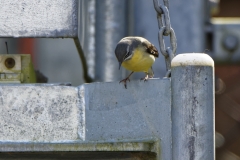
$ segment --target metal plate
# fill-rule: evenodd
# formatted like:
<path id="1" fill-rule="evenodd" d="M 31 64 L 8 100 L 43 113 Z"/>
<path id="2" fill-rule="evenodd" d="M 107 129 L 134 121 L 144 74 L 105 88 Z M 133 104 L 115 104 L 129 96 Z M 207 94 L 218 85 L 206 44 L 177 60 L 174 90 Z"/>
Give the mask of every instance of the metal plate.
<path id="1" fill-rule="evenodd" d="M 214 18 L 213 20 L 212 18 L 213 30 L 213 43 L 212 41 L 213 47 L 213 51 L 212 56 L 214 60 L 218 63 L 227 63 L 232 62 L 230 63 L 235 63 L 240 61 L 240 18 Z"/>

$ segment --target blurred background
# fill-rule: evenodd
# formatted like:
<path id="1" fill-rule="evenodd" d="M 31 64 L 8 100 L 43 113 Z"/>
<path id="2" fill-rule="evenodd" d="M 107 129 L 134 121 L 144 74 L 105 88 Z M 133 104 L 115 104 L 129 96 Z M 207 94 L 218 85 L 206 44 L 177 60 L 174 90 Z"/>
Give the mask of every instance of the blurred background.
<path id="1" fill-rule="evenodd" d="M 0 54 L 7 54 L 5 43 L 8 42 L 8 49 L 10 54 L 31 54 L 35 70 L 39 70 L 44 78 L 41 82 L 55 83 L 62 82 L 69 82 L 75 86 L 91 82 L 82 76 L 86 73 L 94 81 L 104 82 L 119 81 L 127 76 L 129 72 L 123 69 L 118 70 L 118 63 L 115 57 L 114 51 L 117 43 L 120 39 L 126 36 L 140 36 L 144 37 L 154 44 L 159 50 L 158 35 L 158 27 L 156 13 L 153 6 L 153 2 L 149 0 L 80 0 L 81 6 L 80 24 L 79 29 L 81 45 L 85 56 L 85 60 L 80 58 L 73 39 L 23 38 L 0 38 Z M 240 0 L 170 0 L 170 12 L 171 24 L 176 34 L 178 47 L 177 54 L 199 52 L 208 54 L 215 60 L 216 88 L 216 150 L 217 160 L 240 160 L 240 55 Z M 164 56 L 160 56 L 157 60 L 153 67 L 155 73 L 155 77 L 163 78 L 166 72 Z M 142 73 L 136 73 L 130 78 L 137 79 L 145 75 Z M 166 46 L 170 46 L 168 37 L 165 38 Z M 82 67 L 83 62 L 87 63 L 87 70 Z M 160 1 L 161 5 L 164 2 Z"/>

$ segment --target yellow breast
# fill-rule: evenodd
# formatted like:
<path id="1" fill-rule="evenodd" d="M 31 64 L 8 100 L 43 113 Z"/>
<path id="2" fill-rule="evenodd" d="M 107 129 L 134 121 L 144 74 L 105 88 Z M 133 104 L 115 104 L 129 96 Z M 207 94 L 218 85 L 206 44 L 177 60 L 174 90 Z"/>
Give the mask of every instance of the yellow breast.
<path id="1" fill-rule="evenodd" d="M 133 57 L 131 59 L 127 60 L 122 63 L 122 66 L 131 71 L 138 72 L 147 72 L 150 67 L 151 67 L 155 60 L 155 58 L 154 56 L 147 53 L 145 53 L 145 49 L 141 48 L 137 48 L 139 49 L 135 49 L 134 52 Z"/>

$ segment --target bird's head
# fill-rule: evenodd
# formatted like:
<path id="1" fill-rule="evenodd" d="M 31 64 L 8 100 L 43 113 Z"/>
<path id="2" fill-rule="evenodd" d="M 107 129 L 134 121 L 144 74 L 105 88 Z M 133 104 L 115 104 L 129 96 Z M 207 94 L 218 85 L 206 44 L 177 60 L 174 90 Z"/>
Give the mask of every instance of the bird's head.
<path id="1" fill-rule="evenodd" d="M 132 58 L 133 54 L 132 53 L 132 48 L 130 47 L 131 45 L 130 41 L 126 40 L 127 39 L 122 39 L 117 45 L 115 50 L 115 54 L 118 60 L 119 64 L 119 69 L 120 69 L 122 62 L 126 61 Z"/>

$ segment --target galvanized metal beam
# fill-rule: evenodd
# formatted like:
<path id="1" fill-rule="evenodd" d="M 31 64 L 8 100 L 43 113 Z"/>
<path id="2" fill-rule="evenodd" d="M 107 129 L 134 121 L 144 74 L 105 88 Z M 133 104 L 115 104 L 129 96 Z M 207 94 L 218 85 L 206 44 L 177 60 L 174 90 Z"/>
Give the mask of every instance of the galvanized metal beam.
<path id="1" fill-rule="evenodd" d="M 49 85 L 50 84 L 40 85 L 16 85 L 11 84 L 7 85 L 0 85 L 0 119 L 0 146 L 1 152 L 26 151 L 65 151 L 69 149 L 71 151 L 93 151 L 97 150 L 102 151 L 148 151 L 156 153 L 159 159 L 169 159 L 171 156 L 171 100 L 170 79 L 160 80 L 155 79 L 144 83 L 143 81 L 131 81 L 128 85 L 128 89 L 125 89 L 123 85 L 117 82 L 109 83 L 95 83 L 87 84 L 77 87 Z"/>
<path id="2" fill-rule="evenodd" d="M 172 138 L 173 160 L 183 160 L 190 159 L 188 160 L 202 159 L 215 160 L 215 129 L 214 116 L 215 112 L 214 81 L 214 63 L 212 59 L 207 54 L 201 53 L 196 53 L 194 54 L 181 54 L 175 57 L 172 62 L 172 76 L 171 80 L 172 98 Z"/>
<path id="3" fill-rule="evenodd" d="M 78 23 L 78 0 L 72 0 L 67 1 L 57 0 L 53 1 L 43 0 L 39 1 L 25 0 L 20 1 L 16 0 L 11 1 L 5 0 L 0 0 L 1 7 L 0 12 L 0 37 L 42 37 L 61 38 L 59 37 L 66 38 L 70 38 L 77 37 L 78 26 L 77 21 Z"/>

